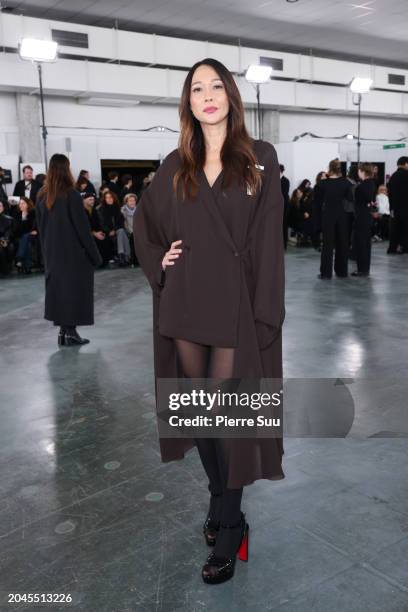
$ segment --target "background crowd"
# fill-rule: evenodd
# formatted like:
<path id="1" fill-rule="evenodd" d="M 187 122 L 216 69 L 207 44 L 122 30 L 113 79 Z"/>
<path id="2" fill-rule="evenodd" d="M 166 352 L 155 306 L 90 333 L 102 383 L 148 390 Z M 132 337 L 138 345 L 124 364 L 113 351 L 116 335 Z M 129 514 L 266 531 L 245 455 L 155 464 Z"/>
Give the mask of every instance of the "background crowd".
<path id="1" fill-rule="evenodd" d="M 354 260 L 357 268 L 352 272 L 352 276 L 366 277 L 370 274 L 371 252 L 371 242 L 389 241 L 387 254 L 399 254 L 408 253 L 408 157 L 404 156 L 397 161 L 397 169 L 390 178 L 387 184 L 380 184 L 378 177 L 378 169 L 375 165 L 364 163 L 351 167 L 347 177 L 342 176 L 340 159 L 331 160 L 327 169 L 318 173 L 313 186 L 309 179 L 304 179 L 291 193 L 289 180 L 285 177 L 283 164 L 280 166 L 281 174 L 281 186 L 284 199 L 284 224 L 283 230 L 285 250 L 290 243 L 299 247 L 312 247 L 321 253 L 320 279 L 330 279 L 334 271 L 338 278 L 348 277 L 348 260 Z"/>
<path id="2" fill-rule="evenodd" d="M 120 267 L 138 265 L 134 251 L 132 235 L 133 216 L 139 198 L 152 181 L 155 172 L 150 172 L 143 180 L 141 188 L 137 189 L 130 174 L 119 175 L 117 171 L 111 171 L 97 193 L 87 170 L 81 170 L 76 183 L 76 189 L 80 193 L 89 220 L 91 232 L 102 259 L 101 267 L 116 265 Z M 1 181 L 4 172 L 0 167 L 0 274 L 5 275 L 10 274 L 14 268 L 21 274 L 29 274 L 35 269 L 42 271 L 44 267 L 37 225 L 36 208 L 37 196 L 44 182 L 45 174 L 39 174 L 34 177 L 33 168 L 27 164 L 23 169 L 23 178 L 15 184 L 13 196 L 7 197 Z"/>
<path id="3" fill-rule="evenodd" d="M 299 247 L 312 247 L 321 253 L 320 279 L 330 279 L 334 270 L 338 278 L 348 277 L 348 260 L 356 261 L 356 268 L 352 276 L 369 276 L 370 270 L 372 241 L 389 241 L 388 254 L 408 254 L 408 157 L 404 156 L 397 161 L 397 169 L 386 184 L 379 184 L 376 166 L 366 163 L 351 167 L 347 177 L 342 176 L 340 160 L 336 159 L 330 162 L 327 170 L 318 173 L 313 186 L 309 179 L 304 179 L 291 193 L 289 180 L 284 175 L 284 166 L 280 165 L 284 212 L 283 231 L 285 250 L 289 244 Z M 130 174 L 121 175 L 112 170 L 97 193 L 87 170 L 81 170 L 75 187 L 81 195 L 88 217 L 92 234 L 102 259 L 102 266 L 115 265 L 120 267 L 138 265 L 134 250 L 132 236 L 133 216 L 138 200 L 153 178 L 155 172 L 151 172 L 144 178 L 141 188 L 137 189 Z M 43 263 L 36 218 L 36 199 L 46 177 L 42 173 L 34 177 L 32 166 L 26 165 L 23 169 L 23 178 L 16 183 L 12 197 L 7 197 L 1 182 L 3 172 L 0 167 L 0 273 L 5 276 L 15 269 L 22 274 L 30 274 L 33 269 L 43 270 Z"/>

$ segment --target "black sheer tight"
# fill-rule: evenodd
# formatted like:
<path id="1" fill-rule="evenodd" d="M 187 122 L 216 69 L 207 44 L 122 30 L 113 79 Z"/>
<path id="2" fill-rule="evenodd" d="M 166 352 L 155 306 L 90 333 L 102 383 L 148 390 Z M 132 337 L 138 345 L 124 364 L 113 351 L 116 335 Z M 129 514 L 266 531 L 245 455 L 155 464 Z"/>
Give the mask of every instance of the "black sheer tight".
<path id="1" fill-rule="evenodd" d="M 208 488 L 213 496 L 222 494 L 222 504 L 216 504 L 214 498 L 210 504 L 209 515 L 215 520 L 220 520 L 222 524 L 234 525 L 240 521 L 240 508 L 243 488 L 233 489 L 227 488 L 228 474 L 228 459 L 226 455 L 222 439 L 210 438 L 196 438 L 195 442 L 205 471 L 209 480 Z M 234 360 L 234 348 L 208 346 L 180 339 L 175 339 L 177 352 L 185 378 L 191 378 L 232 379 Z M 211 515 L 216 509 L 218 510 L 219 516 Z"/>
<path id="2" fill-rule="evenodd" d="M 234 356 L 234 348 L 214 347 L 200 344 L 180 339 L 175 339 L 177 353 L 179 357 L 184 375 L 189 378 L 231 378 L 233 374 Z"/>

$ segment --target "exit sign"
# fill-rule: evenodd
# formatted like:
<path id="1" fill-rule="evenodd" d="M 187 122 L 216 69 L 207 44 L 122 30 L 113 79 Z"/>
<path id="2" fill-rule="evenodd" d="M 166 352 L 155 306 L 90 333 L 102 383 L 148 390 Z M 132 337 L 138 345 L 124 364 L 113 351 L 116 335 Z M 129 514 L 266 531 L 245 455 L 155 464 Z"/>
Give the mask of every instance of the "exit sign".
<path id="1" fill-rule="evenodd" d="M 405 148 L 406 146 L 406 144 L 404 143 L 400 143 L 396 144 L 383 145 L 383 150 L 394 149 Z"/>

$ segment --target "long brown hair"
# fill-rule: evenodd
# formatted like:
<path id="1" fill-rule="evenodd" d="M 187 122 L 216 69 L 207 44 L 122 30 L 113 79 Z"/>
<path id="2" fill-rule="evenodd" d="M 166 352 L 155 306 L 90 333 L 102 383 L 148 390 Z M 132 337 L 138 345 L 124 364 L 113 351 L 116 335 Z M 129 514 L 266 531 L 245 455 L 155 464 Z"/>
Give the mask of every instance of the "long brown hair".
<path id="1" fill-rule="evenodd" d="M 119 206 L 119 200 L 117 195 L 112 191 L 108 189 L 106 189 L 102 195 L 101 198 L 101 204 L 106 204 L 106 196 L 110 195 L 111 197 L 112 195 L 113 202 L 112 206 Z"/>
<path id="2" fill-rule="evenodd" d="M 74 187 L 75 181 L 71 173 L 69 160 L 64 154 L 55 154 L 50 158 L 49 166 L 45 181 L 43 186 L 39 193 L 39 197 L 46 196 L 46 205 L 49 210 L 51 210 L 57 197 L 65 194 Z"/>
<path id="3" fill-rule="evenodd" d="M 194 116 L 190 107 L 191 84 L 194 73 L 199 66 L 208 65 L 216 71 L 225 88 L 229 103 L 229 108 L 226 137 L 221 150 L 221 160 L 223 168 L 223 186 L 227 188 L 231 183 L 234 176 L 242 184 L 247 185 L 251 193 L 255 193 L 261 182 L 261 175 L 255 166 L 257 160 L 252 148 L 253 140 L 249 135 L 245 126 L 243 105 L 239 91 L 231 73 L 221 62 L 211 58 L 207 58 L 193 65 L 185 80 L 179 106 L 180 126 L 181 130 L 178 148 L 181 159 L 181 167 L 176 173 L 173 180 L 173 186 L 176 194 L 181 186 L 182 198 L 189 197 L 195 198 L 198 191 L 198 183 L 197 174 L 203 167 L 205 163 L 205 143 L 200 123 Z"/>
<path id="4" fill-rule="evenodd" d="M 35 206 L 32 200 L 31 199 L 24 196 L 20 197 L 20 202 L 23 201 L 27 204 L 27 212 L 29 212 L 35 208 Z"/>

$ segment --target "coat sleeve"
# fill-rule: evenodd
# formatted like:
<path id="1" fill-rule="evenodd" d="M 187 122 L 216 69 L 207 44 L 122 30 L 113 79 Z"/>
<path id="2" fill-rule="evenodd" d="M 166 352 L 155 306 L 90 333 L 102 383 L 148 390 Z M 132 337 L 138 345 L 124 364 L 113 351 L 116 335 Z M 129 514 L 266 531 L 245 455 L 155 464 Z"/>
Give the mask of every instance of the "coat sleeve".
<path id="1" fill-rule="evenodd" d="M 133 216 L 133 237 L 136 255 L 141 266 L 154 293 L 160 294 L 165 282 L 165 273 L 162 269 L 161 261 L 172 244 L 169 238 L 171 222 L 171 209 L 172 177 L 166 168 L 166 162 L 162 163 L 151 184 L 143 193 Z"/>
<path id="2" fill-rule="evenodd" d="M 285 288 L 283 235 L 283 207 L 284 203 L 281 191 L 279 166 L 276 151 L 272 145 L 264 143 L 267 148 L 263 162 L 264 166 L 260 199 L 256 218 L 250 243 L 251 262 L 254 276 L 255 284 L 253 307 L 258 342 L 261 349 L 268 347 L 280 333 L 285 316 L 284 298 Z"/>
<path id="3" fill-rule="evenodd" d="M 75 191 L 68 194 L 68 204 L 71 221 L 81 246 L 85 249 L 86 253 L 94 266 L 97 267 L 102 263 L 102 260 L 91 232 L 91 228 L 83 204 L 81 196 Z"/>

